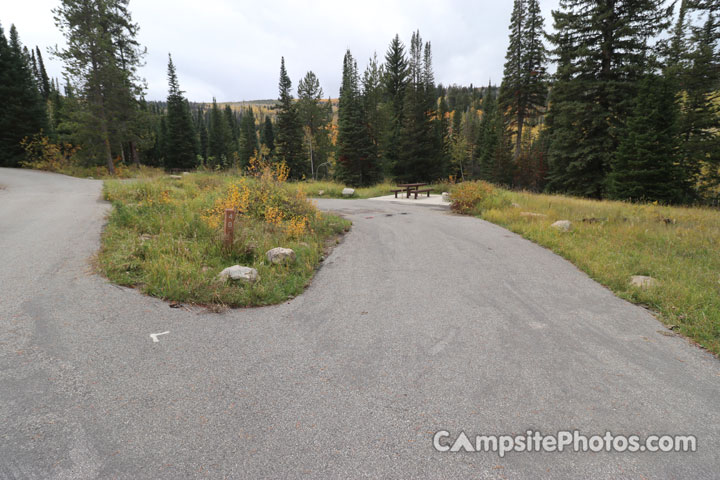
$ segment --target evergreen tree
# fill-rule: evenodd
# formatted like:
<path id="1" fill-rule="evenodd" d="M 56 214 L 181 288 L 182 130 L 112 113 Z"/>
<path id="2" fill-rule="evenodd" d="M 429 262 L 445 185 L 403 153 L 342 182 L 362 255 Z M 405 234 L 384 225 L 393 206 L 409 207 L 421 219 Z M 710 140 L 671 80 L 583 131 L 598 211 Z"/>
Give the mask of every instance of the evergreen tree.
<path id="1" fill-rule="evenodd" d="M 576 0 L 560 0 L 560 10 L 553 11 L 556 33 L 550 36 L 555 48 L 558 65 L 547 122 L 551 131 L 549 188 L 585 196 L 602 197 L 606 177 L 619 143 L 619 132 L 626 120 L 634 99 L 638 80 L 656 66 L 648 39 L 655 39 L 668 25 L 670 11 L 664 7 L 664 0 L 641 0 L 632 2 Z"/>
<path id="2" fill-rule="evenodd" d="M 275 151 L 275 140 L 274 129 L 272 121 L 270 116 L 266 116 L 261 133 L 261 144 L 267 147 L 271 154 Z"/>
<path id="3" fill-rule="evenodd" d="M 38 82 L 37 82 L 44 100 L 48 100 L 50 96 L 51 92 L 51 86 L 50 81 L 45 68 L 44 63 L 40 49 L 36 46 L 35 52 L 37 63 L 37 74 Z"/>
<path id="4" fill-rule="evenodd" d="M 432 120 L 435 114 L 435 104 L 431 100 L 434 89 L 431 63 L 427 63 L 431 57 L 429 53 L 429 44 L 425 46 L 425 53 L 419 31 L 412 34 L 408 64 L 408 84 L 405 89 L 405 94 L 399 142 L 401 148 L 398 161 L 395 166 L 395 174 L 397 179 L 401 181 L 431 181 L 438 178 L 441 171 L 437 156 L 438 150 Z"/>
<path id="5" fill-rule="evenodd" d="M 392 106 L 384 102 L 385 93 L 384 85 L 385 70 L 383 65 L 378 63 L 376 52 L 369 61 L 362 78 L 362 95 L 369 134 L 373 143 L 377 147 L 380 166 L 383 176 L 391 174 L 391 170 L 384 149 L 387 145 L 383 141 L 383 136 L 390 125 L 391 110 Z"/>
<path id="6" fill-rule="evenodd" d="M 359 89 L 359 78 L 355 61 L 348 49 L 344 57 L 343 64 L 343 78 L 339 98 L 338 125 L 338 156 L 336 172 L 337 178 L 343 183 L 354 186 L 360 186 L 371 185 L 379 179 L 379 171 L 377 163 L 377 151 L 373 143 L 368 130 L 364 112 L 363 103 Z"/>
<path id="7" fill-rule="evenodd" d="M 498 100 L 500 108 L 515 137 L 515 159 L 520 153 L 524 127 L 527 122 L 537 118 L 546 103 L 547 85 L 546 71 L 547 53 L 542 41 L 544 34 L 544 21 L 541 15 L 538 0 L 515 0 L 510 27 L 510 43 L 507 53 L 503 79 Z"/>
<path id="8" fill-rule="evenodd" d="M 25 138 L 48 129 L 46 107 L 41 97 L 33 75 L 30 55 L 23 51 L 16 28 L 12 25 L 10 31 L 10 38 L 9 43 L 0 25 L 0 106 L 0 166 L 15 167 L 24 159 L 24 151 L 20 142 Z"/>
<path id="9" fill-rule="evenodd" d="M 225 115 L 218 106 L 215 98 L 213 98 L 213 102 L 209 117 L 208 140 L 208 166 L 214 168 L 218 168 L 231 165 L 231 157 L 232 133 Z"/>
<path id="10" fill-rule="evenodd" d="M 168 75 L 169 93 L 167 99 L 167 142 L 165 154 L 165 168 L 191 169 L 196 167 L 197 157 L 197 146 L 196 135 L 189 106 L 180 89 L 175 67 L 169 54 L 168 67 Z"/>
<path id="11" fill-rule="evenodd" d="M 207 164 L 208 158 L 208 145 L 209 141 L 208 136 L 207 120 L 203 109 L 202 108 L 198 110 L 198 118 L 197 122 L 198 126 L 200 155 L 203 161 L 203 164 Z"/>
<path id="12" fill-rule="evenodd" d="M 242 166 L 247 165 L 250 159 L 259 149 L 254 113 L 252 107 L 249 107 L 242 117 L 240 130 L 241 136 L 240 161 Z"/>
<path id="13" fill-rule="evenodd" d="M 405 90 L 408 83 L 408 67 L 404 45 L 400 40 L 399 35 L 395 35 L 389 46 L 385 56 L 384 73 L 383 82 L 386 101 L 389 106 L 388 125 L 382 140 L 383 163 L 386 171 L 395 169 L 400 157 L 400 134 L 402 126 L 403 106 L 405 95 Z"/>
<path id="14" fill-rule="evenodd" d="M 608 177 L 608 192 L 610 197 L 621 200 L 659 201 L 665 203 L 680 203 L 684 198 L 686 189 L 683 169 L 678 164 L 679 145 L 678 128 L 679 109 L 675 99 L 675 89 L 666 78 L 651 76 L 641 82 L 634 110 L 628 121 L 623 133 L 617 153 L 613 160 L 611 172 Z"/>
<path id="15" fill-rule="evenodd" d="M 53 10 L 56 24 L 66 38 L 67 48 L 55 52 L 65 63 L 66 73 L 76 81 L 84 98 L 77 120 L 80 130 L 77 134 L 84 139 L 83 153 L 93 158 L 101 158 L 105 163 L 110 173 L 114 173 L 113 154 L 113 145 L 121 145 L 124 138 L 115 139 L 115 135 L 125 136 L 131 134 L 127 124 L 133 120 L 133 114 L 137 109 L 136 96 L 142 92 L 142 83 L 135 75 L 144 53 L 135 39 L 139 27 L 132 22 L 127 6 L 129 0 L 61 0 L 61 5 Z"/>
<path id="16" fill-rule="evenodd" d="M 681 149 L 680 162 L 689 177 L 697 195 L 702 195 L 705 190 L 714 191 L 720 182 L 720 96 L 720 28 L 716 14 L 720 2 L 715 2 L 715 9 L 696 8 L 706 15 L 704 23 L 692 27 L 688 46 L 683 57 L 678 76 L 681 101 L 680 129 Z"/>
<path id="17" fill-rule="evenodd" d="M 310 165 L 311 177 L 315 178 L 316 167 L 322 163 L 327 157 L 327 148 L 319 152 L 320 147 L 327 147 L 329 142 L 321 137 L 327 137 L 328 133 L 326 127 L 331 120 L 332 112 L 332 106 L 330 102 L 322 101 L 323 91 L 315 74 L 310 70 L 298 84 L 298 100 L 297 104 L 299 117 L 305 134 L 305 143 Z"/>
<path id="18" fill-rule="evenodd" d="M 499 109 L 497 97 L 492 86 L 489 85 L 483 97 L 482 108 L 482 117 L 479 124 L 479 129 L 475 152 L 477 170 L 472 173 L 482 179 L 491 182 L 497 182 L 496 175 L 497 170 L 496 165 L 496 154 L 500 151 L 501 142 L 507 139 L 504 137 L 503 118 L 502 113 Z"/>
<path id="19" fill-rule="evenodd" d="M 296 105 L 293 101 L 292 88 L 292 83 L 287 73 L 283 57 L 281 61 L 281 66 L 279 84 L 279 102 L 275 138 L 276 155 L 279 161 L 284 161 L 290 169 L 290 177 L 298 179 L 308 174 L 309 166 L 303 155 L 303 132 Z"/>
<path id="20" fill-rule="evenodd" d="M 232 156 L 234 153 L 239 152 L 239 147 L 240 131 L 239 124 L 235 115 L 230 105 L 225 105 L 223 112 L 226 124 L 229 126 L 230 136 L 228 147 L 229 154 Z"/>

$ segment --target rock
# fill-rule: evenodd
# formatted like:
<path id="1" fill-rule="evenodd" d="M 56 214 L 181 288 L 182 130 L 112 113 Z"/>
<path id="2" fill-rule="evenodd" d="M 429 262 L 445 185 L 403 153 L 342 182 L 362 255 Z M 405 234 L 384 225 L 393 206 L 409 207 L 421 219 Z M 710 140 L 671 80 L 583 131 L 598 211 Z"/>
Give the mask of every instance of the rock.
<path id="1" fill-rule="evenodd" d="M 87 179 L 93 180 L 95 178 L 92 176 L 88 176 Z"/>
<path id="2" fill-rule="evenodd" d="M 325 191 L 323 190 L 319 190 L 318 193 L 319 196 L 321 196 L 325 194 Z"/>
<path id="3" fill-rule="evenodd" d="M 510 204 L 512 205 L 511 206 L 514 208 L 520 208 L 520 205 L 514 202 Z"/>
<path id="4" fill-rule="evenodd" d="M 342 191 L 342 195 L 345 196 L 353 196 L 355 192 L 355 190 L 351 188 L 344 188 Z"/>
<path id="5" fill-rule="evenodd" d="M 239 280 L 248 283 L 253 283 L 259 280 L 259 276 L 257 270 L 253 268 L 238 265 L 234 265 L 223 270 L 218 276 L 219 279 L 224 280 L 230 279 L 233 280 Z"/>
<path id="6" fill-rule="evenodd" d="M 520 212 L 520 216 L 529 217 L 543 218 L 547 217 L 547 215 L 538 213 L 530 212 Z"/>
<path id="7" fill-rule="evenodd" d="M 182 172 L 182 174 L 183 176 L 188 175 L 191 173 L 189 172 L 186 171 Z"/>
<path id="8" fill-rule="evenodd" d="M 641 288 L 651 288 L 660 284 L 656 279 L 652 278 L 654 277 L 637 275 L 631 277 L 630 282 L 631 285 Z"/>
<path id="9" fill-rule="evenodd" d="M 141 242 L 142 243 L 143 243 L 152 239 L 153 238 L 152 235 L 146 234 L 142 234 L 139 238 Z"/>
<path id="10" fill-rule="evenodd" d="M 274 264 L 279 264 L 283 263 L 294 262 L 296 258 L 296 254 L 292 249 L 277 247 L 269 250 L 266 254 L 268 261 Z"/>
<path id="11" fill-rule="evenodd" d="M 572 225 L 570 221 L 568 220 L 560 220 L 555 222 L 550 226 L 557 229 L 561 231 L 567 232 L 571 230 Z"/>
<path id="12" fill-rule="evenodd" d="M 450 202 L 450 194 L 447 192 L 443 192 L 442 195 L 442 201 L 445 202 Z"/>
<path id="13" fill-rule="evenodd" d="M 173 179 L 182 179 L 182 175 L 170 175 L 170 178 Z"/>

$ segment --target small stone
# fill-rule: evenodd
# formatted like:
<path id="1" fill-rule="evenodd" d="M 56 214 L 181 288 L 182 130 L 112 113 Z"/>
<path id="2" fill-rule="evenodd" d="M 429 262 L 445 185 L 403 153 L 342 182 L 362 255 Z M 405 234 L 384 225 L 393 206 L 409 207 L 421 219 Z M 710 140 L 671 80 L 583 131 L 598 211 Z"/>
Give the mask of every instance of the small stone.
<path id="1" fill-rule="evenodd" d="M 292 249 L 277 247 L 269 250 L 266 254 L 268 261 L 274 264 L 278 264 L 285 263 L 294 262 L 296 258 L 296 254 Z"/>
<path id="2" fill-rule="evenodd" d="M 631 277 L 630 282 L 631 285 L 640 288 L 651 288 L 660 284 L 655 278 L 648 276 L 636 275 Z"/>
<path id="3" fill-rule="evenodd" d="M 319 196 L 321 196 L 325 194 L 325 191 L 323 190 L 319 190 L 318 193 Z"/>
<path id="4" fill-rule="evenodd" d="M 520 205 L 514 202 L 510 204 L 512 205 L 511 206 L 514 208 L 520 208 Z"/>
<path id="5" fill-rule="evenodd" d="M 234 265 L 223 270 L 218 276 L 219 279 L 224 280 L 230 279 L 233 280 L 239 280 L 248 283 L 253 283 L 259 280 L 259 276 L 257 270 L 253 268 L 238 265 Z"/>
<path id="6" fill-rule="evenodd" d="M 567 232 L 571 230 L 572 225 L 570 221 L 568 220 L 560 220 L 555 222 L 550 226 L 564 232 Z"/>
<path id="7" fill-rule="evenodd" d="M 170 178 L 173 179 L 182 179 L 182 175 L 170 175 Z"/>
<path id="8" fill-rule="evenodd" d="M 442 196 L 442 201 L 445 202 L 450 202 L 450 196 L 449 192 L 443 192 L 441 196 Z"/>
<path id="9" fill-rule="evenodd" d="M 345 196 L 353 196 L 355 192 L 355 190 L 351 188 L 344 188 L 342 191 L 342 195 Z"/>
<path id="10" fill-rule="evenodd" d="M 520 216 L 527 217 L 543 218 L 547 217 L 547 215 L 533 212 L 520 212 Z"/>

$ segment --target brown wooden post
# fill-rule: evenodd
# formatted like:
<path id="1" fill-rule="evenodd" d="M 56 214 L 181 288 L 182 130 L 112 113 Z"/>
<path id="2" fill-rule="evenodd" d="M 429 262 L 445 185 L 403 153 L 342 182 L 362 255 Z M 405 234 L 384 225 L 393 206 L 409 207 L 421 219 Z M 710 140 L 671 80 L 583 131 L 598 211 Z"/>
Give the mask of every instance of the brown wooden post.
<path id="1" fill-rule="evenodd" d="M 224 216 L 224 243 L 227 248 L 231 247 L 234 239 L 234 226 L 236 217 L 236 213 L 234 209 L 226 209 Z"/>

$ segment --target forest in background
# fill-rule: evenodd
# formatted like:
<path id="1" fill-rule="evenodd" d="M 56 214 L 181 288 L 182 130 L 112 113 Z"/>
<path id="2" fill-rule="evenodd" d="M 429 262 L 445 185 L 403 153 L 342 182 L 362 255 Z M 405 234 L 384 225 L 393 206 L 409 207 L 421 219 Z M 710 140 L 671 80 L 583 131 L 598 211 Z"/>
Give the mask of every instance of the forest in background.
<path id="1" fill-rule="evenodd" d="M 362 71 L 349 49 L 338 66 L 343 82 L 338 96 L 332 99 L 324 92 L 316 75 L 310 70 L 294 87 L 281 58 L 277 101 L 195 104 L 184 97 L 172 58 L 168 56 L 168 95 L 165 103 L 144 100 L 144 81 L 138 74 L 146 50 L 137 41 L 138 24 L 133 23 L 127 0 L 61 0 L 54 12 L 56 24 L 67 40 L 67 48 L 51 51 L 66 64 L 63 80 L 47 78 L 41 49 L 23 46 L 14 25 L 7 36 L 0 26 L 0 166 L 23 166 L 56 170 L 64 165 L 103 166 L 110 174 L 134 164 L 168 169 L 244 169 L 253 157 L 287 164 L 294 179 L 331 178 L 352 186 L 372 185 L 382 180 L 421 181 L 481 179 L 511 188 L 565 193 L 579 196 L 677 204 L 717 202 L 720 183 L 720 35 L 717 16 L 720 0 L 561 1 L 548 33 L 537 0 L 514 0 L 503 78 L 499 86 L 445 86 L 435 83 L 431 45 L 416 30 L 406 45 L 396 34 L 381 57 L 370 58 Z M 550 62 L 557 66 L 553 75 L 548 74 Z"/>

